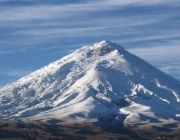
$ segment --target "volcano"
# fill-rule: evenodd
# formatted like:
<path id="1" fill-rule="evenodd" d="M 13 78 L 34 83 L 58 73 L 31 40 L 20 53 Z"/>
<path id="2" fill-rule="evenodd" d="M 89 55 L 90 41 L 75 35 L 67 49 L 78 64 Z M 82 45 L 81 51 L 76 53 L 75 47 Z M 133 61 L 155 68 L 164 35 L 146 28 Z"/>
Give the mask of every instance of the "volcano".
<path id="1" fill-rule="evenodd" d="M 166 126 L 171 130 L 179 127 L 180 117 L 180 82 L 157 69 L 143 60 L 127 51 L 123 47 L 109 41 L 103 41 L 90 46 L 85 46 L 78 49 L 74 52 L 34 72 L 27 76 L 22 78 L 15 82 L 11 83 L 0 89 L 0 115 L 1 119 L 12 120 L 41 121 L 47 122 L 53 120 L 59 120 L 63 122 L 74 123 L 93 123 L 98 122 L 113 126 L 118 124 L 122 124 L 127 127 L 138 128 L 146 126 L 150 126 L 155 127 L 158 123 L 158 128 Z"/>

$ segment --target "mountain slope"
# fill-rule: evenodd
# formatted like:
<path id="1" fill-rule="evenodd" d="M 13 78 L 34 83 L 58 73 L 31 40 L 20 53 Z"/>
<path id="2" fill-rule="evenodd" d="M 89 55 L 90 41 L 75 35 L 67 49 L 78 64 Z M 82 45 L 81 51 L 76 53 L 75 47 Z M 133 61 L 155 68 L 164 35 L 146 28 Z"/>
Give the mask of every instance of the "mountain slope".
<path id="1" fill-rule="evenodd" d="M 160 71 L 136 56 L 131 54 L 122 47 L 114 43 L 107 41 L 103 41 L 90 46 L 86 46 L 79 49 L 73 53 L 40 69 L 25 77 L 0 89 L 0 112 L 1 118 L 22 118 L 29 117 L 32 119 L 45 119 L 55 118 L 63 120 L 94 121 L 99 120 L 111 123 L 121 122 L 132 123 L 147 123 L 150 121 L 158 122 L 162 121 L 164 122 L 170 118 L 173 120 L 179 120 L 180 114 L 180 82 Z"/>

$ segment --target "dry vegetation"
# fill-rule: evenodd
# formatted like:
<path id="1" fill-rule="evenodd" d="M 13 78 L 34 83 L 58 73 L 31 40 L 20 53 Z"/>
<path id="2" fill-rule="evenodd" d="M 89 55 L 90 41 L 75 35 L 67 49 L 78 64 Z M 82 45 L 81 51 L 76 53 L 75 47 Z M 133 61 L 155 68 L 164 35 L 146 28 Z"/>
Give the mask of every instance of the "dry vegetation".
<path id="1" fill-rule="evenodd" d="M 36 122 L 27 123 L 20 121 L 5 121 L 5 120 L 0 122 L 0 139 L 13 140 L 67 140 L 65 139 L 70 140 L 72 139 L 77 140 L 81 139 L 88 140 L 107 140 L 112 139 L 110 140 L 115 140 L 138 139 L 136 140 L 143 139 L 155 139 L 159 140 L 166 139 L 176 140 L 176 139 L 180 138 L 180 129 L 176 129 L 172 130 L 164 128 L 152 127 L 145 127 L 145 126 L 140 129 L 128 129 L 121 125 L 110 127 L 109 125 L 108 127 L 104 125 L 103 127 L 101 124 L 101 127 L 96 124 L 67 124 L 65 125 L 60 122 L 57 121 L 44 123 Z"/>

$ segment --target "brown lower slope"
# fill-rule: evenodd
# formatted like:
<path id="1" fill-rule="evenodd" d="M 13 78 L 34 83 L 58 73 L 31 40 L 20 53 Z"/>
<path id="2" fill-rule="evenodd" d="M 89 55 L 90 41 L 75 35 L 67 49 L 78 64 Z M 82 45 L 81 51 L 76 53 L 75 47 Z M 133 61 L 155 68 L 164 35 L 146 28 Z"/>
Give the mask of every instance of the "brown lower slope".
<path id="1" fill-rule="evenodd" d="M 81 139 L 86 140 L 96 140 L 94 139 L 103 140 L 127 140 L 132 139 L 136 140 L 147 139 L 153 139 L 162 140 L 162 139 L 166 140 L 170 139 L 175 140 L 180 139 L 180 128 L 173 129 L 161 128 L 154 126 L 155 127 L 146 126 L 139 128 L 126 128 L 121 124 L 122 125 L 113 126 L 103 125 L 98 122 L 99 123 L 91 124 L 65 124 L 57 120 L 52 121 L 44 123 L 36 121 L 32 122 L 15 121 L 1 120 L 0 123 L 0 139 L 3 140 L 58 140 L 77 140 Z"/>

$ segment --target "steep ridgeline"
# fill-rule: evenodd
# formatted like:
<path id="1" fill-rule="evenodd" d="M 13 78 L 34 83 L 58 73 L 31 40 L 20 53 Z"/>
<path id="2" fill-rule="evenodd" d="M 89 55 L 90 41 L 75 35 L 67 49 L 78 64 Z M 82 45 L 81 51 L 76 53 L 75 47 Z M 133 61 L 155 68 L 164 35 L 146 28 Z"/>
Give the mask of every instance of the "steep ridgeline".
<path id="1" fill-rule="evenodd" d="M 47 119 L 52 118 L 85 121 L 94 121 L 99 120 L 111 123 L 121 122 L 136 123 L 140 121 L 146 123 L 150 120 L 159 121 L 171 119 L 172 120 L 178 120 L 180 117 L 180 82 L 160 71 L 141 59 L 125 50 L 124 48 L 114 43 L 107 41 L 103 41 L 90 46 L 85 46 L 77 50 L 73 53 L 38 70 L 23 78 L 0 89 L 0 114 L 1 118 L 20 118 Z"/>

